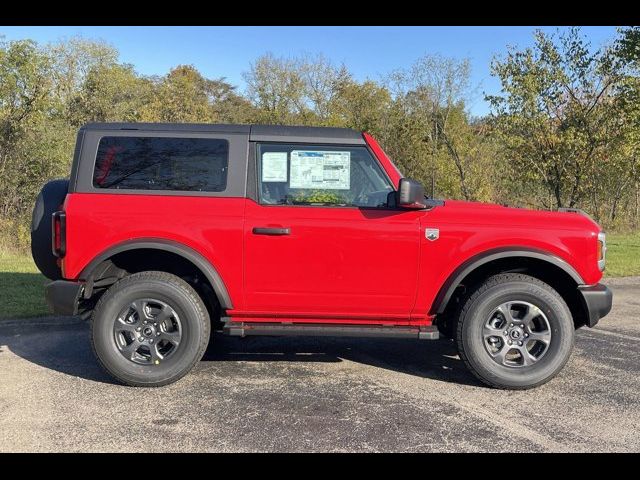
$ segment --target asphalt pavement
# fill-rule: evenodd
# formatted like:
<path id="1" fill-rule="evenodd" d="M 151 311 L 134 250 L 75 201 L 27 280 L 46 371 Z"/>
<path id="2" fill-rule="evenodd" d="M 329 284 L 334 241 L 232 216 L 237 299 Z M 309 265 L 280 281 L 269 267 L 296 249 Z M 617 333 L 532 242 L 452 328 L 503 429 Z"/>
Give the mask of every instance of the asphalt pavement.
<path id="1" fill-rule="evenodd" d="M 572 358 L 559 376 L 547 384 L 534 390 L 513 392 L 485 388 L 468 373 L 449 340 L 427 341 L 392 339 L 249 337 L 244 339 L 215 336 L 202 362 L 188 375 L 175 384 L 157 389 L 139 389 L 115 385 L 97 364 L 90 350 L 88 325 L 75 319 L 54 318 L 0 321 L 0 451 L 108 451 L 112 452 L 241 451 L 359 451 L 508 451 L 527 452 L 550 451 L 640 451 L 640 277 L 629 277 L 607 281 L 615 293 L 613 311 L 594 329 L 579 329 Z"/>

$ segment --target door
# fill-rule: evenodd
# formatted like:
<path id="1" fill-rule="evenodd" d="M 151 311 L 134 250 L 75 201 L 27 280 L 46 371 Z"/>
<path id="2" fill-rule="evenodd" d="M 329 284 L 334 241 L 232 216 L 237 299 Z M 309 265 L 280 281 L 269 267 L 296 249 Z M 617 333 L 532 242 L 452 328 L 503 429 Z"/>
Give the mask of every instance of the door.
<path id="1" fill-rule="evenodd" d="M 393 187 L 383 170 L 366 147 L 263 143 L 256 146 L 257 200 L 247 200 L 244 234 L 245 250 L 244 285 L 246 310 L 256 316 L 278 316 L 339 321 L 343 319 L 408 321 L 415 300 L 418 269 L 421 212 L 387 208 L 387 198 Z"/>

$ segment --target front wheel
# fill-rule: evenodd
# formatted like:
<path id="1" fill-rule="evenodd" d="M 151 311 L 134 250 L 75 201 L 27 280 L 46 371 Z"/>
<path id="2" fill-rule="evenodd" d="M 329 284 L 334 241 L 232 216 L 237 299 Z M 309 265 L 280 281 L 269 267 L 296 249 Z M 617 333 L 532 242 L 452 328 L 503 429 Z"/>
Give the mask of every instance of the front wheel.
<path id="1" fill-rule="evenodd" d="M 459 354 L 472 373 L 483 382 L 492 387 L 508 389 L 525 389 L 539 386 L 554 377 L 565 365 L 573 348 L 574 338 L 574 325 L 570 311 L 561 296 L 547 284 L 533 277 L 521 274 L 507 273 L 490 277 L 473 291 L 463 303 L 459 314 L 456 337 Z"/>
<path id="2" fill-rule="evenodd" d="M 102 296 L 93 313 L 92 322 L 92 345 L 97 358 L 106 371 L 119 381 L 127 385 L 152 387 L 165 385 L 174 382 L 189 372 L 202 357 L 207 346 L 210 333 L 210 320 L 207 310 L 200 297 L 188 283 L 173 274 L 150 271 L 133 274 L 117 282 Z"/>

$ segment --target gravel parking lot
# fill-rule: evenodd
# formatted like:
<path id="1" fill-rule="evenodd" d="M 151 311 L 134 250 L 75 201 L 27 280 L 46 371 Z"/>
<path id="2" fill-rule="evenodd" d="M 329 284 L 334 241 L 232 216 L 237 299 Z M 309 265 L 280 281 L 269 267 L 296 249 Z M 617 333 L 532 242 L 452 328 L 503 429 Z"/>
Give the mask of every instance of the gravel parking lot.
<path id="1" fill-rule="evenodd" d="M 499 391 L 483 387 L 466 371 L 451 342 L 383 339 L 216 337 L 196 370 L 176 384 L 158 389 L 137 389 L 114 385 L 98 366 L 90 350 L 88 325 L 72 319 L 49 319 L 0 322 L 0 451 L 461 451 L 640 451 L 640 277 L 608 280 L 614 292 L 614 310 L 594 329 L 580 329 L 571 361 L 556 379 L 538 389 L 522 392 Z"/>

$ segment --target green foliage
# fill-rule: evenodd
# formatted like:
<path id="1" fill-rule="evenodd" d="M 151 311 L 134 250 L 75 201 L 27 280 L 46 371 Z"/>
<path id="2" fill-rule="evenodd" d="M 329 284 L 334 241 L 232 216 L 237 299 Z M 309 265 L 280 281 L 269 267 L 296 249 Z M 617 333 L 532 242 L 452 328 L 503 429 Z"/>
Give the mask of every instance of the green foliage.
<path id="1" fill-rule="evenodd" d="M 536 32 L 532 48 L 512 49 L 492 63 L 492 72 L 502 83 L 502 93 L 488 97 L 493 113 L 487 118 L 470 118 L 467 107 L 473 96 L 469 61 L 427 54 L 407 68 L 394 71 L 380 81 L 355 79 L 344 65 L 334 65 L 323 56 L 277 57 L 270 53 L 260 57 L 245 71 L 246 92 L 239 92 L 223 78 L 209 79 L 191 65 L 178 65 L 163 76 L 141 76 L 132 66 L 121 62 L 117 51 L 107 43 L 75 38 L 47 46 L 30 41 L 0 41 L 0 220 L 11 221 L 10 232 L 27 232 L 14 241 L 24 248 L 28 243 L 28 226 L 34 199 L 47 179 L 68 176 L 77 130 L 83 123 L 96 121 L 242 123 L 260 123 L 348 127 L 372 133 L 404 174 L 424 182 L 427 192 L 442 198 L 459 198 L 552 209 L 558 206 L 579 206 L 594 216 L 608 229 L 637 228 L 640 217 L 640 185 L 638 155 L 640 140 L 640 28 L 621 28 L 615 41 L 605 48 L 592 49 L 576 28 L 555 37 Z M 317 192 L 303 201 L 340 202 L 333 192 Z"/>
<path id="2" fill-rule="evenodd" d="M 384 131 L 384 122 L 391 104 L 391 95 L 387 89 L 370 80 L 359 83 L 347 78 L 338 84 L 328 106 L 329 111 L 327 125 L 345 127 L 368 132 L 377 135 Z"/>
<path id="3" fill-rule="evenodd" d="M 637 142 L 633 138 L 638 129 L 631 120 L 631 112 L 621 94 L 625 81 L 624 71 L 612 48 L 591 51 L 587 42 L 577 29 L 571 29 L 557 39 L 539 32 L 535 34 L 536 45 L 523 51 L 510 50 L 506 58 L 493 61 L 492 70 L 502 83 L 503 94 L 487 97 L 493 108 L 492 127 L 509 160 L 506 178 L 520 192 L 544 208 L 579 205 L 588 210 L 600 221 L 614 222 L 621 204 L 630 200 L 628 193 L 638 180 Z M 519 199 L 516 193 L 508 199 Z"/>
<path id="4" fill-rule="evenodd" d="M 18 255 L 30 255 L 30 229 L 27 222 L 22 219 L 4 219 L 0 218 L 0 252 L 9 252 Z"/>
<path id="5" fill-rule="evenodd" d="M 485 121 L 470 119 L 465 106 L 471 94 L 470 83 L 470 68 L 468 60 L 454 60 L 435 55 L 428 55 L 419 59 L 408 69 L 395 71 L 386 79 L 386 85 L 392 96 L 391 106 L 384 118 L 384 127 L 380 133 L 381 142 L 397 163 L 405 175 L 421 180 L 432 195 L 471 200 L 492 200 L 494 189 L 490 172 L 494 171 L 496 148 Z"/>
<path id="6" fill-rule="evenodd" d="M 272 124 L 328 125 L 335 125 L 335 103 L 341 89 L 352 81 L 345 67 L 335 67 L 322 56 L 313 57 L 305 56 L 298 58 L 278 58 L 269 53 L 258 58 L 244 75 L 247 86 L 247 96 L 256 108 L 255 122 L 259 123 Z"/>
<path id="7" fill-rule="evenodd" d="M 33 205 L 28 202 L 33 199 L 40 179 L 55 175 L 58 158 L 54 158 L 54 152 L 59 143 L 56 139 L 53 143 L 53 151 L 40 143 L 40 137 L 44 136 L 49 140 L 53 139 L 47 130 L 47 112 L 52 103 L 51 59 L 31 41 L 0 43 L 0 217 L 7 218 L 12 214 L 22 215 Z M 39 157 L 34 154 L 45 154 Z"/>
<path id="8" fill-rule="evenodd" d="M 640 275 L 640 233 L 619 234 L 607 234 L 607 254 L 605 275 L 610 277 L 627 276 L 635 276 Z"/>
<path id="9" fill-rule="evenodd" d="M 88 122 L 129 121 L 133 122 L 142 120 L 147 104 L 153 99 L 153 86 L 150 80 L 138 77 L 131 65 L 112 65 L 98 65 L 91 68 L 79 89 L 71 95 L 68 107 L 69 120 L 76 128 Z"/>
<path id="10" fill-rule="evenodd" d="M 293 203 L 311 203 L 334 204 L 346 203 L 345 199 L 334 191 L 328 190 L 300 190 L 293 195 Z"/>
<path id="11" fill-rule="evenodd" d="M 47 280 L 38 271 L 30 256 L 6 252 L 0 247 L 0 292 L 2 292 L 2 301 L 0 305 L 0 319 L 11 319 L 23 317 L 33 317 L 45 315 L 49 312 L 43 295 L 43 287 Z"/>

